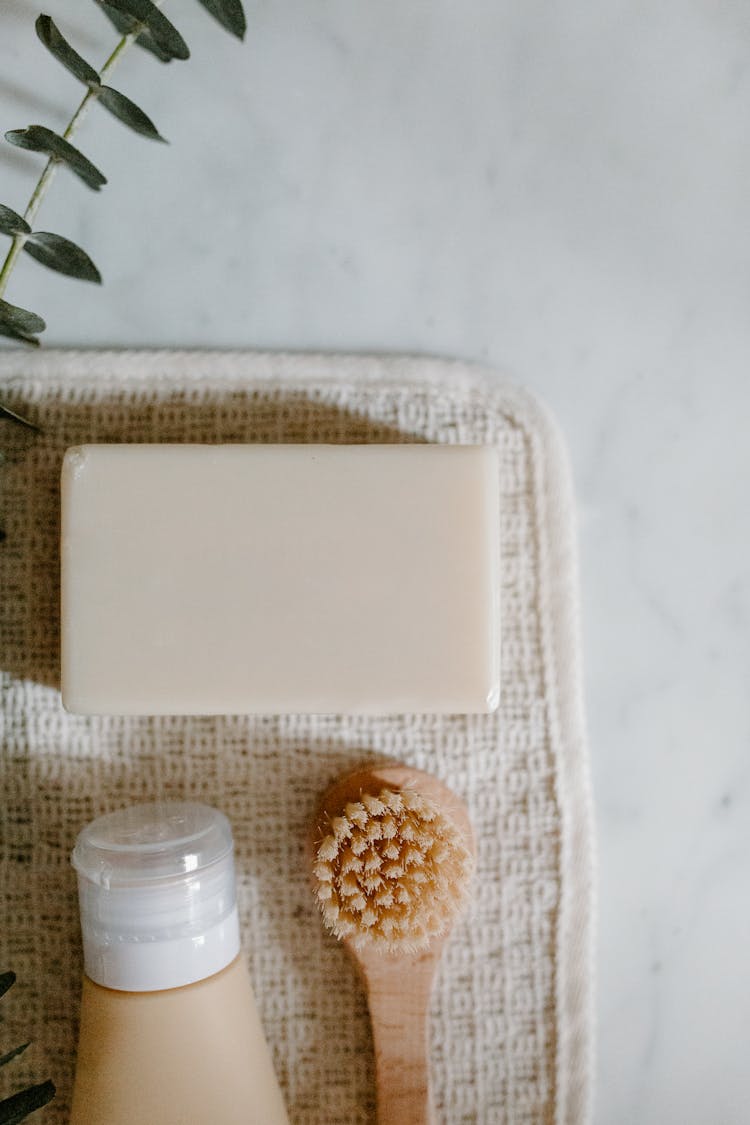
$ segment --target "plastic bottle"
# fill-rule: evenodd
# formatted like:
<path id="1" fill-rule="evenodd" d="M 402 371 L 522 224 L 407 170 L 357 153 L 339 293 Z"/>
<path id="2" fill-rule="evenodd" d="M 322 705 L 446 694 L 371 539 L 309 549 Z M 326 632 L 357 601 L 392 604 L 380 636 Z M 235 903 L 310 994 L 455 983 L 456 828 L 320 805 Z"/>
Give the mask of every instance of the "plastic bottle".
<path id="1" fill-rule="evenodd" d="M 224 814 L 198 803 L 167 802 L 132 807 L 98 818 L 79 834 L 71 860 L 77 871 L 84 951 L 84 975 L 78 1055 L 70 1125 L 289 1125 L 240 948 L 231 828 Z"/>

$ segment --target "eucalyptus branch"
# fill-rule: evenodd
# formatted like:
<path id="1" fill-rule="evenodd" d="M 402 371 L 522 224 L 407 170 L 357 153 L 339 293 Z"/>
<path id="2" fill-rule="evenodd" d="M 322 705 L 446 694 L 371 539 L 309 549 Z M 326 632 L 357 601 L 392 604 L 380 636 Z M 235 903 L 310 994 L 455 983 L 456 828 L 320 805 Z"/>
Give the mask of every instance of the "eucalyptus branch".
<path id="1" fill-rule="evenodd" d="M 31 226 L 60 165 L 60 159 L 50 156 L 33 191 L 23 215 L 25 222 Z M 123 35 L 99 72 L 101 80 L 109 76 L 122 56 L 144 30 L 146 24 L 140 21 L 132 32 Z M 101 88 L 93 86 L 89 88 L 62 134 L 63 138 L 68 141 L 75 135 L 93 103 L 100 96 Z M 15 235 L 0 272 L 0 299 L 4 296 L 11 273 L 28 237 L 25 232 L 20 232 Z M 165 0 L 155 0 L 155 7 L 161 7 Z"/>
<path id="2" fill-rule="evenodd" d="M 28 1087 L 0 1101 L 0 1125 L 18 1125 L 37 1110 L 48 1104 L 55 1097 L 56 1089 L 52 1081 L 47 1081 Z M 28 1047 L 30 1043 L 23 1043 L 4 1053 L 0 1058 L 1 1068 L 20 1056 Z M 0 998 L 15 984 L 16 977 L 14 972 L 1 972 L 0 977 Z"/>
<path id="3" fill-rule="evenodd" d="M 163 140 L 150 118 L 131 100 L 105 82 L 125 52 L 135 43 L 163 62 L 188 58 L 190 52 L 179 32 L 161 11 L 164 0 L 94 0 L 120 34 L 120 39 L 99 72 L 93 69 L 67 41 L 49 16 L 41 15 L 36 22 L 37 35 L 49 52 L 86 87 L 86 92 L 62 134 L 57 134 L 43 126 L 35 125 L 5 133 L 8 143 L 45 155 L 47 159 L 23 215 L 0 203 L 0 233 L 11 236 L 11 244 L 0 270 L 0 334 L 35 345 L 46 323 L 36 314 L 8 303 L 4 297 L 10 277 L 20 255 L 24 251 L 43 265 L 78 279 L 99 282 L 102 276 L 86 252 L 62 236 L 32 229 L 32 225 L 60 165 L 65 164 L 93 190 L 99 191 L 107 179 L 71 142 L 93 103 L 99 101 L 105 109 L 133 130 L 153 140 Z M 244 37 L 246 24 L 242 0 L 198 0 L 222 26 L 240 39 Z"/>

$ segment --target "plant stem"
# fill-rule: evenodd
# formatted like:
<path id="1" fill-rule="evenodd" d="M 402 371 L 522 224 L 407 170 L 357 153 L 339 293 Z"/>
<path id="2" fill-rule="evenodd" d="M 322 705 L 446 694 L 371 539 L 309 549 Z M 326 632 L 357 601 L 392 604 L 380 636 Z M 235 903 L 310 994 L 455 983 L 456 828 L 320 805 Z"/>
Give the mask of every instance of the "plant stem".
<path id="1" fill-rule="evenodd" d="M 56 158 L 50 157 L 47 162 L 37 182 L 23 216 L 26 222 L 31 226 L 60 163 Z M 22 233 L 15 235 L 0 272 L 0 299 L 3 297 L 12 271 L 28 236 Z M 134 30 L 122 37 L 100 71 L 100 77 L 103 81 L 112 71 L 123 54 L 143 31 L 144 24 L 139 24 Z M 62 135 L 64 139 L 69 141 L 75 134 L 91 105 L 99 96 L 99 87 L 90 87 L 76 110 Z"/>

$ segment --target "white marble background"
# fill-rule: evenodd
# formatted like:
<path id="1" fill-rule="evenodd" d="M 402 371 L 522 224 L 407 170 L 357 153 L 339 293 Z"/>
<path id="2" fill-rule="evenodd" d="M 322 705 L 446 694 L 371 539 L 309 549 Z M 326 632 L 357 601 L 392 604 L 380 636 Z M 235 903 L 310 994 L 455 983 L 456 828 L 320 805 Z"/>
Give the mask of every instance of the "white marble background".
<path id="1" fill-rule="evenodd" d="M 585 0 L 581 3 L 493 0 L 297 0 L 248 2 L 249 34 L 243 46 L 222 33 L 195 2 L 167 3 L 193 49 L 193 60 L 164 67 L 133 51 L 112 83 L 135 96 L 173 143 L 168 148 L 141 141 L 99 110 L 85 126 L 79 143 L 112 181 L 98 197 L 63 172 L 41 213 L 40 225 L 78 239 L 95 257 L 107 281 L 101 292 L 21 262 L 6 296 L 46 316 L 49 344 L 291 347 L 428 352 L 486 361 L 541 394 L 556 412 L 569 441 L 580 502 L 586 682 L 599 841 L 598 1038 L 596 1121 L 610 1125 L 739 1125 L 750 1121 L 749 1031 L 750 859 L 750 544 L 747 501 L 750 464 L 750 9 L 745 0 Z M 36 43 L 36 2 L 5 0 L 0 11 L 0 128 L 39 122 L 61 128 L 78 96 L 74 81 Z M 97 66 L 113 40 L 106 19 L 81 0 L 48 0 L 46 9 Z M 4 146 L 0 152 L 0 200 L 22 211 L 40 159 Z"/>

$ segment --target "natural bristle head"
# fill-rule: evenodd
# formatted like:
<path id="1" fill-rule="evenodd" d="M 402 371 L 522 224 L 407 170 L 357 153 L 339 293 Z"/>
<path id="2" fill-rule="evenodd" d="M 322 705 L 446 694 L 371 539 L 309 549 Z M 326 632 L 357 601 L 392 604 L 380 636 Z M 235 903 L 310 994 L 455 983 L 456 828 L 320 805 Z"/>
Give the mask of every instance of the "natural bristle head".
<path id="1" fill-rule="evenodd" d="M 339 938 L 347 938 L 353 944 L 392 953 L 415 953 L 446 932 L 463 906 L 473 868 L 473 857 L 455 824 L 433 803 L 410 789 L 395 791 L 385 789 L 364 793 L 322 823 L 313 868 L 317 883 L 316 894 L 326 926 Z"/>

